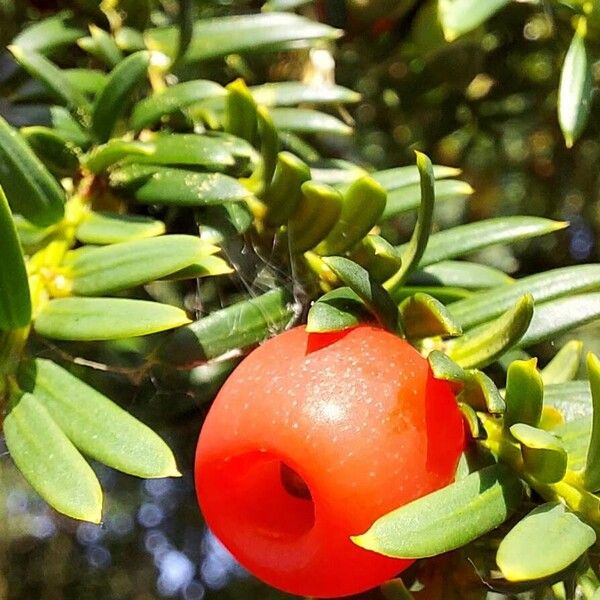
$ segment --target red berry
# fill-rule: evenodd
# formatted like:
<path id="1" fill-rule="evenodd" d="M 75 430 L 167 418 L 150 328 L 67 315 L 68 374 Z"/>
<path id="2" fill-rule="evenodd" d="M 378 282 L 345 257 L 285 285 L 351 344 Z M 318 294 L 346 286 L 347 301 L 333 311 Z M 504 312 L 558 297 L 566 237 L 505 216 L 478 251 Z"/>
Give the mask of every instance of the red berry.
<path id="1" fill-rule="evenodd" d="M 434 379 L 426 361 L 409 343 L 379 328 L 365 325 L 331 334 L 307 334 L 301 326 L 273 338 L 250 354 L 223 385 L 204 423 L 196 454 L 196 486 L 201 508 L 211 529 L 247 570 L 276 588 L 299 595 L 329 597 L 354 594 L 376 586 L 409 566 L 413 561 L 383 557 L 352 544 L 349 536 L 363 533 L 378 516 L 450 483 L 464 444 L 463 422 L 448 383 Z"/>

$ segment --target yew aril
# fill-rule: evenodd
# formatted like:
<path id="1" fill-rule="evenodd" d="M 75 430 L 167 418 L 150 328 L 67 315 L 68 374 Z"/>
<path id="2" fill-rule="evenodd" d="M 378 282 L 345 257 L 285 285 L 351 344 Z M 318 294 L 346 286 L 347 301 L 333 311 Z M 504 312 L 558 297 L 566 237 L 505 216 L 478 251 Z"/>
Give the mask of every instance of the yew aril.
<path id="1" fill-rule="evenodd" d="M 363 533 L 380 515 L 451 483 L 464 442 L 463 421 L 448 383 L 434 379 L 427 361 L 406 341 L 377 327 L 365 325 L 329 334 L 309 334 L 301 326 L 276 336 L 252 352 L 226 381 L 208 413 L 199 440 L 196 457 L 196 486 L 201 509 L 209 526 L 243 566 L 265 582 L 284 591 L 304 596 L 335 597 L 353 594 L 374 587 L 405 569 L 413 561 L 383 557 L 354 545 L 349 536 Z"/>

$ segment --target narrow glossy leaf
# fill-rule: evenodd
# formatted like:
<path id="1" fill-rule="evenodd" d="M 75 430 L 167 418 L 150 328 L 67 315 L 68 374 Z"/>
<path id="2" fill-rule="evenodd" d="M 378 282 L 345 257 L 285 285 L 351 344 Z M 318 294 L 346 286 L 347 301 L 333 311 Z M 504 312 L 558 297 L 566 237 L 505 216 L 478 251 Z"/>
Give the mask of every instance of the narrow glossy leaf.
<path id="1" fill-rule="evenodd" d="M 253 216 L 246 204 L 242 203 L 228 203 L 230 204 L 210 205 L 205 207 L 200 214 L 199 228 L 202 239 L 210 243 L 219 243 L 231 237 L 245 233 L 251 226 L 253 222 Z"/>
<path id="2" fill-rule="evenodd" d="M 451 229 L 434 234 L 430 237 L 427 249 L 420 263 L 421 267 L 474 252 L 495 244 L 510 243 L 547 234 L 566 227 L 565 223 L 537 217 L 515 216 L 517 217 L 500 217 L 458 226 Z"/>
<path id="3" fill-rule="evenodd" d="M 567 295 L 571 295 L 588 291 L 600 290 L 600 265 L 592 264 L 567 267 L 552 270 L 523 278 L 508 286 L 492 290 L 481 291 L 467 299 L 456 303 L 451 308 L 451 312 L 464 328 L 468 328 L 488 320 L 500 314 L 515 303 L 514 302 L 525 293 L 530 293 L 537 304 Z"/>
<path id="4" fill-rule="evenodd" d="M 600 317 L 600 293 L 591 293 L 565 298 L 561 298 L 536 306 L 530 326 L 518 345 L 524 347 L 530 346 L 555 337 L 563 333 L 571 331 L 577 327 L 593 321 Z"/>
<path id="5" fill-rule="evenodd" d="M 19 381 L 23 388 L 32 393 L 40 404 L 44 406 L 58 425 L 76 447 L 88 456 L 120 471 L 141 477 L 150 478 L 175 476 L 179 475 L 173 454 L 161 438 L 145 425 L 100 393 L 50 360 L 37 359 L 23 364 L 19 372 Z"/>
<path id="6" fill-rule="evenodd" d="M 79 154 L 74 144 L 57 133 L 55 129 L 42 126 L 33 126 L 20 129 L 21 134 L 38 157 L 51 172 L 59 177 L 73 176 L 78 170 L 80 165 L 79 160 Z"/>
<path id="7" fill-rule="evenodd" d="M 345 257 L 326 257 L 322 259 L 341 281 L 355 292 L 384 327 L 393 332 L 398 332 L 400 325 L 398 308 L 383 287 L 370 279 L 368 272 L 359 265 Z"/>
<path id="8" fill-rule="evenodd" d="M 528 327 L 533 315 L 533 300 L 529 294 L 521 298 L 514 307 L 495 320 L 489 323 L 469 331 L 459 338 L 447 342 L 446 351 L 450 357 L 464 368 L 481 367 L 491 363 L 513 346 L 521 339 Z"/>
<path id="9" fill-rule="evenodd" d="M 432 370 L 433 374 L 436 379 L 441 379 L 449 382 L 459 388 L 463 386 L 465 375 L 464 370 L 444 353 L 438 350 L 434 350 L 428 355 L 427 359 Z"/>
<path id="10" fill-rule="evenodd" d="M 190 322 L 185 312 L 173 306 L 147 301 L 117 298 L 73 298 L 52 299 L 41 311 L 34 322 L 35 330 L 41 335 L 56 339 L 85 341 L 118 339 L 145 335 L 182 326 Z"/>
<path id="11" fill-rule="evenodd" d="M 278 129 L 289 131 L 302 134 L 343 135 L 350 135 L 353 129 L 337 118 L 326 113 L 310 109 L 290 108 L 273 108 L 270 112 L 272 118 L 275 125 Z"/>
<path id="12" fill-rule="evenodd" d="M 129 56 L 118 64 L 111 72 L 104 86 L 98 95 L 94 104 L 92 115 L 92 128 L 99 141 L 106 142 L 111 135 L 118 120 L 128 105 L 134 89 L 145 80 L 150 62 L 150 53 L 146 51 L 139 51 Z"/>
<path id="13" fill-rule="evenodd" d="M 66 140 L 71 142 L 81 148 L 87 148 L 91 143 L 91 138 L 88 132 L 82 128 L 80 124 L 74 119 L 66 108 L 59 106 L 51 106 L 50 111 L 52 126 L 56 133 Z"/>
<path id="14" fill-rule="evenodd" d="M 582 417 L 587 417 L 591 415 L 592 409 L 591 393 L 588 381 L 573 381 L 559 384 L 544 385 L 544 405 L 558 409 L 563 416 L 565 421 L 569 422 Z"/>
<path id="15" fill-rule="evenodd" d="M 386 220 L 415 209 L 420 205 L 421 197 L 421 189 L 419 184 L 412 184 L 399 188 L 389 192 L 385 209 L 382 215 L 381 221 Z M 472 187 L 467 183 L 463 181 L 451 179 L 443 179 L 436 183 L 435 188 L 435 196 L 436 202 L 450 201 L 467 199 L 474 191 Z"/>
<path id="16" fill-rule="evenodd" d="M 132 164 L 116 170 L 111 173 L 110 182 L 112 186 L 125 192 L 140 202 L 154 204 L 198 206 L 208 204 L 216 204 L 232 201 L 240 201 L 249 198 L 250 192 L 245 188 L 234 178 L 218 173 L 202 173 L 174 168 L 150 165 L 140 165 Z"/>
<path id="17" fill-rule="evenodd" d="M 10 205 L 13 211 L 21 214 L 36 225 L 45 226 L 53 224 L 62 217 L 63 213 L 64 192 L 58 183 L 50 174 L 42 163 L 23 139 L 4 119 L 0 116 L 0 184 L 4 189 Z"/>
<path id="18" fill-rule="evenodd" d="M 277 226 L 286 222 L 296 210 L 302 198 L 301 185 L 310 179 L 310 169 L 304 162 L 291 153 L 283 151 L 278 154 L 277 161 L 272 182 L 265 192 L 263 200 L 267 207 L 265 222 L 271 226 Z"/>
<path id="19" fill-rule="evenodd" d="M 279 134 L 267 109 L 261 106 L 257 107 L 258 131 L 258 135 L 260 142 L 260 150 L 261 160 L 259 168 L 253 174 L 252 178 L 260 182 L 260 190 L 264 192 L 267 186 L 272 182 L 278 159 L 278 155 L 280 148 Z"/>
<path id="20" fill-rule="evenodd" d="M 145 216 L 129 215 L 124 215 L 116 213 L 91 211 L 84 216 L 76 230 L 76 238 L 83 243 L 97 245 L 112 244 L 134 240 L 155 237 L 165 233 L 165 223 Z"/>
<path id="21" fill-rule="evenodd" d="M 589 444 L 583 476 L 585 488 L 594 492 L 600 489 L 600 361 L 594 353 L 589 353 L 587 357 L 587 368 L 590 385 L 592 401 L 592 424 Z"/>
<path id="22" fill-rule="evenodd" d="M 360 297 L 348 287 L 341 287 L 324 294 L 312 305 L 308 313 L 306 332 L 327 332 L 340 330 L 355 326 L 369 317 L 369 313 Z"/>
<path id="23" fill-rule="evenodd" d="M 400 316 L 406 336 L 410 339 L 421 339 L 434 336 L 447 337 L 452 337 L 460 335 L 462 331 L 459 325 L 455 322 L 446 308 L 442 303 L 427 294 L 418 293 L 405 299 L 399 306 Z"/>
<path id="24" fill-rule="evenodd" d="M 152 155 L 157 151 L 154 145 L 137 141 L 118 139 L 110 139 L 107 143 L 95 147 L 86 158 L 84 162 L 85 167 L 94 174 L 100 173 L 114 164 L 119 162 L 128 157 L 140 158 L 146 156 Z"/>
<path id="25" fill-rule="evenodd" d="M 505 578 L 511 581 L 526 581 L 538 579 L 560 572 L 580 557 L 596 541 L 596 535 L 593 529 L 584 523 L 574 514 L 570 512 L 561 503 L 548 503 L 534 509 L 513 528 L 502 541 L 498 549 L 496 560 Z"/>
<path id="26" fill-rule="evenodd" d="M 470 297 L 473 293 L 465 289 L 453 287 L 409 286 L 405 285 L 391 292 L 391 295 L 395 302 L 399 303 L 404 299 L 409 296 L 419 292 L 428 294 L 437 299 L 445 305 Z"/>
<path id="27" fill-rule="evenodd" d="M 234 271 L 225 260 L 217 256 L 210 255 L 203 257 L 191 264 L 162 278 L 166 280 L 176 280 L 200 278 L 228 274 Z"/>
<path id="28" fill-rule="evenodd" d="M 185 62 L 192 62 L 225 56 L 232 53 L 278 51 L 291 42 L 296 47 L 300 44 L 309 46 L 312 40 L 321 39 L 334 39 L 340 36 L 341 32 L 328 26 L 293 14 L 279 13 L 255 14 L 257 15 L 231 16 L 195 21 L 192 40 L 184 58 Z M 178 32 L 176 27 L 152 28 L 145 33 L 147 47 L 152 50 L 158 50 L 172 57 L 176 54 Z"/>
<path id="29" fill-rule="evenodd" d="M 327 236 L 316 248 L 316 253 L 324 255 L 333 255 L 340 254 L 351 248 L 367 234 L 377 222 L 385 207 L 386 197 L 385 190 L 374 180 L 367 175 L 353 182 L 343 195 L 343 201 L 341 213 L 337 222 Z"/>
<path id="30" fill-rule="evenodd" d="M 73 111 L 80 121 L 85 121 L 90 107 L 89 101 L 71 82 L 56 65 L 42 55 L 30 50 L 24 50 L 17 45 L 7 47 L 20 65 L 34 78 L 40 81 L 52 94 Z"/>
<path id="31" fill-rule="evenodd" d="M 30 25 L 21 31 L 13 40 L 13 44 L 28 51 L 38 52 L 44 55 L 48 55 L 56 50 L 74 43 L 82 36 L 85 35 L 85 31 L 76 24 L 70 11 L 62 11 L 54 15 L 45 18 Z"/>
<path id="32" fill-rule="evenodd" d="M 429 158 L 424 154 L 416 152 L 417 164 L 421 179 L 421 201 L 418 212 L 416 225 L 410 240 L 401 250 L 401 268 L 384 285 L 387 290 L 393 290 L 399 287 L 404 281 L 417 267 L 425 252 L 431 231 L 435 197 L 433 167 Z"/>
<path id="33" fill-rule="evenodd" d="M 385 239 L 377 235 L 370 234 L 364 237 L 354 249 L 351 254 L 351 259 L 359 264 L 368 271 L 371 278 L 378 283 L 382 283 L 391 277 L 401 267 L 401 258 L 399 252 Z"/>
<path id="34" fill-rule="evenodd" d="M 510 2 L 510 0 L 486 0 L 486 2 L 481 2 L 478 0 L 438 0 L 438 14 L 445 36 L 448 41 L 452 41 L 464 34 L 469 32 L 478 27 L 486 21 Z"/>
<path id="35" fill-rule="evenodd" d="M 225 103 L 224 130 L 228 133 L 252 143 L 255 141 L 257 126 L 256 102 L 242 79 L 238 79 L 227 85 L 227 95 Z"/>
<path id="36" fill-rule="evenodd" d="M 96 248 L 83 248 L 72 252 L 66 264 L 63 274 L 71 280 L 72 291 L 75 295 L 96 296 L 112 293 L 146 283 L 167 276 L 193 264 L 202 258 L 218 251 L 218 247 L 203 242 L 200 238 L 188 235 L 175 234 L 119 243 Z"/>
<path id="37" fill-rule="evenodd" d="M 541 372 L 542 378 L 544 385 L 563 383 L 574 379 L 577 374 L 581 360 L 583 345 L 582 341 L 572 340 L 567 342 Z"/>
<path id="38" fill-rule="evenodd" d="M 486 435 L 476 411 L 468 404 L 458 401 L 458 407 L 468 428 L 468 432 L 473 439 L 480 439 Z M 457 480 L 462 478 L 456 477 Z"/>
<path id="39" fill-rule="evenodd" d="M 135 105 L 130 122 L 131 128 L 136 131 L 152 126 L 163 117 L 184 109 L 194 104 L 210 98 L 223 97 L 226 93 L 222 86 L 212 81 L 199 79 L 175 84 L 142 100 Z"/>
<path id="40" fill-rule="evenodd" d="M 523 488 L 518 478 L 507 468 L 501 465 L 494 465 L 475 472 L 448 486 L 414 501 L 379 518 L 365 534 L 351 538 L 360 547 L 391 557 L 406 558 L 421 558 L 437 555 L 460 547 L 502 524 L 521 503 Z"/>
<path id="41" fill-rule="evenodd" d="M 99 523 L 101 519 L 102 503 L 102 493 L 99 482 L 91 468 L 65 434 L 56 423 L 40 400 L 31 394 L 25 393 L 16 402 L 4 420 L 3 430 L 7 447 L 14 462 L 32 486 L 46 502 L 58 511 L 73 518 Z"/>
<path id="42" fill-rule="evenodd" d="M 417 206 L 420 199 L 420 177 L 417 165 L 407 165 L 409 166 L 398 167 L 371 173 L 372 177 L 389 192 L 396 189 L 405 187 L 415 185 L 419 191 L 419 195 L 417 201 Z M 461 174 L 461 170 L 456 168 L 437 165 L 433 165 L 433 171 L 436 181 L 457 176 Z"/>
<path id="43" fill-rule="evenodd" d="M 514 279 L 499 270 L 489 266 L 467 261 L 443 261 L 428 266 L 413 273 L 408 279 L 408 283 L 418 285 L 432 285 L 461 287 L 467 289 L 477 289 L 495 287 L 514 283 Z"/>
<path id="44" fill-rule="evenodd" d="M 565 423 L 555 427 L 552 431 L 561 441 L 567 453 L 568 459 L 568 469 L 572 471 L 581 473 L 585 469 L 592 425 L 592 419 L 591 414 L 584 416 L 578 416 L 571 414 L 572 418 Z"/>
<path id="45" fill-rule="evenodd" d="M 325 238 L 339 220 L 342 211 L 343 199 L 341 193 L 333 187 L 308 181 L 301 185 L 302 197 L 298 206 L 288 223 L 288 230 L 289 242 L 291 251 L 298 254 L 309 250 L 314 247 Z"/>
<path id="46" fill-rule="evenodd" d="M 0 331 L 15 329 L 27 326 L 31 319 L 32 308 L 27 274 L 22 252 L 11 212 L 4 194 L 0 186 L 0 255 L 2 259 L 2 267 L 0 271 Z"/>
<path id="47" fill-rule="evenodd" d="M 123 163 L 149 164 L 182 166 L 200 166 L 220 171 L 234 165 L 236 161 L 233 153 L 218 138 L 195 134 L 185 134 L 168 133 L 164 134 L 154 134 L 145 136 L 144 140 L 153 146 L 154 151 L 145 155 L 133 155 L 125 159 Z"/>
<path id="48" fill-rule="evenodd" d="M 140 31 L 132 27 L 122 26 L 114 33 L 116 42 L 120 49 L 126 52 L 133 52 L 145 49 L 144 37 Z"/>
<path id="49" fill-rule="evenodd" d="M 559 87 L 558 110 L 558 117 L 567 147 L 571 148 L 584 129 L 588 121 L 591 107 L 593 87 L 592 76 L 592 66 L 588 60 L 585 41 L 587 30 L 586 18 L 581 17 L 568 50 L 562 67 Z"/>
<path id="50" fill-rule="evenodd" d="M 558 482 L 564 477 L 567 467 L 567 454 L 560 440 L 552 433 L 521 423 L 510 426 L 510 431 L 514 438 L 520 443 L 525 467 L 528 473 L 532 475 L 540 482 L 550 484 Z"/>
<path id="51" fill-rule="evenodd" d="M 340 159 L 320 159 L 316 162 L 312 161 L 311 168 L 312 177 L 316 182 L 337 186 L 343 189 L 351 184 L 359 178 L 368 175 L 367 171 L 351 162 Z M 279 137 L 285 137 L 286 133 L 281 133 Z"/>
<path id="52" fill-rule="evenodd" d="M 302 103 L 319 104 L 342 104 L 358 102 L 361 95 L 349 89 L 338 85 L 316 85 L 293 81 L 286 81 L 266 84 L 250 87 L 250 91 L 257 103 L 268 107 L 289 106 L 295 106 Z"/>
<path id="53" fill-rule="evenodd" d="M 113 36 L 107 32 L 93 24 L 89 24 L 89 28 L 91 36 L 78 39 L 78 44 L 81 48 L 90 53 L 110 68 L 114 67 L 123 60 L 123 55 Z"/>
<path id="54" fill-rule="evenodd" d="M 505 410 L 505 403 L 498 389 L 492 380 L 482 371 L 475 369 L 470 369 L 464 372 L 464 386 L 458 398 L 461 402 L 465 403 L 479 411 L 486 411 L 492 414 L 502 414 Z"/>
<path id="55" fill-rule="evenodd" d="M 543 384 L 541 376 L 536 367 L 538 360 L 534 358 L 529 360 L 521 360 L 513 361 L 508 368 L 505 397 L 506 409 L 504 420 L 504 428 L 510 428 L 513 424 L 522 423 L 536 427 L 540 420 L 543 404 Z"/>
<path id="56" fill-rule="evenodd" d="M 164 362 L 175 365 L 190 365 L 207 361 L 231 351 L 237 351 L 260 342 L 268 337 L 283 330 L 292 320 L 294 313 L 291 296 L 284 289 L 274 289 L 260 296 L 239 302 L 220 310 L 214 311 L 207 316 L 175 332 L 158 350 L 158 357 Z"/>

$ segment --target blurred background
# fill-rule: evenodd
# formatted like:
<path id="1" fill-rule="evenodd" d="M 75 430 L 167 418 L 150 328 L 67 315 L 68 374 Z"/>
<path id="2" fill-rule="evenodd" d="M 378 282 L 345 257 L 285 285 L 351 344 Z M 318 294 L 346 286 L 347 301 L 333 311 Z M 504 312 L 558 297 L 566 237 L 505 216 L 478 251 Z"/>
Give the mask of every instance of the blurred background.
<path id="1" fill-rule="evenodd" d="M 599 260 L 598 235 L 600 228 L 600 122 L 596 98 L 587 128 L 573 148 L 567 150 L 556 116 L 557 91 L 562 63 L 572 36 L 573 2 L 512 2 L 474 30 L 450 43 L 445 40 L 438 19 L 437 2 L 410 0 L 327 0 L 312 2 L 277 2 L 346 30 L 346 36 L 329 49 L 335 60 L 335 81 L 361 93 L 361 101 L 337 114 L 357 129 L 352 139 L 314 139 L 309 141 L 334 156 L 379 169 L 412 163 L 415 148 L 428 153 L 435 162 L 459 167 L 476 192 L 468 202 L 441 205 L 436 219 L 440 227 L 498 215 L 532 214 L 570 221 L 570 229 L 508 248 L 494 248 L 474 257 L 516 276 L 560 266 Z M 60 357 L 70 368 L 157 430 L 175 451 L 183 478 L 143 481 L 95 465 L 105 493 L 105 522 L 97 526 L 60 517 L 35 495 L 13 467 L 0 436 L 0 599 L 70 600 L 103 599 L 151 600 L 155 598 L 267 600 L 286 597 L 259 584 L 245 573 L 204 527 L 195 498 L 192 469 L 195 442 L 209 401 L 236 361 L 198 367 L 188 374 L 163 373 L 139 362 L 147 340 L 82 346 L 39 347 L 40 356 Z M 245 60 L 239 56 L 212 66 L 204 75 L 226 82 L 241 74 L 251 83 L 303 77 L 311 64 L 306 52 L 290 52 Z M 99 18 L 95 0 L 0 0 L 0 40 L 4 47 L 25 24 L 68 7 L 82 20 Z M 178 11 L 175 0 L 155 2 L 119 2 L 131 27 L 144 27 Z M 261 1 L 195 1 L 197 16 L 240 14 L 261 10 Z M 40 114 L 34 102 L 16 115 L 6 94 L 0 98 L 0 113 L 17 125 L 38 122 Z M 600 80 L 599 39 L 600 21 L 591 19 L 590 46 L 596 85 Z M 405 240 L 412 225 L 411 218 L 398 219 L 386 234 L 393 240 Z M 5 53 L 0 59 L 0 87 L 12 78 L 14 68 Z M 426 591 L 417 598 L 485 598 L 480 587 L 478 592 L 436 596 Z M 585 339 L 600 336 L 590 327 L 577 333 Z M 211 297 L 210 284 L 203 284 L 203 301 Z M 363 598 L 379 598 L 376 592 Z"/>

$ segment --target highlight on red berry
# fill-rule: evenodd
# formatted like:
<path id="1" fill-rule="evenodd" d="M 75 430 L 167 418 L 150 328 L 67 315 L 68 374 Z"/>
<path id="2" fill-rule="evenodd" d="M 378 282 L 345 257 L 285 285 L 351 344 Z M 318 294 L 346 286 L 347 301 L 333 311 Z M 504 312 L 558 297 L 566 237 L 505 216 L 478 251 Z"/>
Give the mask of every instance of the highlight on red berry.
<path id="1" fill-rule="evenodd" d="M 384 557 L 354 545 L 349 537 L 365 531 L 380 515 L 451 483 L 465 439 L 462 418 L 448 382 L 435 380 L 426 360 L 405 340 L 374 326 L 364 325 L 328 334 L 307 333 L 301 326 L 276 336 L 252 352 L 225 382 L 207 416 L 198 443 L 195 466 L 196 487 L 201 509 L 210 528 L 246 569 L 267 583 L 286 592 L 305 596 L 336 597 L 358 593 L 380 584 L 408 567 L 413 561 Z"/>

